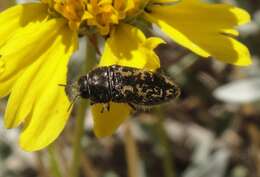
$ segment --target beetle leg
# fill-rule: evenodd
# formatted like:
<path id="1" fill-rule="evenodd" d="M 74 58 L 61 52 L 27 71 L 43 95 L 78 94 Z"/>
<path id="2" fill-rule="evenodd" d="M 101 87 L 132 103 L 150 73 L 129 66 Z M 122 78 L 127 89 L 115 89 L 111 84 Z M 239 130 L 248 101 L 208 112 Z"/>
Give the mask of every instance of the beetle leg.
<path id="1" fill-rule="evenodd" d="M 102 106 L 101 113 L 102 113 L 110 111 L 110 103 L 103 103 L 103 108 Z"/>
<path id="2" fill-rule="evenodd" d="M 132 109 L 136 111 L 136 106 L 131 103 L 128 103 L 128 104 Z"/>
<path id="3" fill-rule="evenodd" d="M 106 104 L 107 108 L 107 111 L 110 111 L 110 103 L 108 103 Z"/>

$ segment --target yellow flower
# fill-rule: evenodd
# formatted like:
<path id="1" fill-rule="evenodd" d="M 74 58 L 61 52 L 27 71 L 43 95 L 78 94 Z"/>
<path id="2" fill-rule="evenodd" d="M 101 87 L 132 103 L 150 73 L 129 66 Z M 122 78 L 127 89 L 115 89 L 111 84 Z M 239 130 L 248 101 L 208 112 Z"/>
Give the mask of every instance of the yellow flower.
<path id="1" fill-rule="evenodd" d="M 39 3 L 32 3 L 16 6 L 6 10 L 0 14 L 0 84 L 0 98 L 10 94 L 4 120 L 6 128 L 18 127 L 23 122 L 23 128 L 20 138 L 20 144 L 22 148 L 28 151 L 38 150 L 50 144 L 60 133 L 63 129 L 69 116 L 67 109 L 70 103 L 63 88 L 58 85 L 66 82 L 67 64 L 70 57 L 77 48 L 79 34 L 98 33 L 107 38 L 99 66 L 106 66 L 116 64 L 150 70 L 152 71 L 160 67 L 160 61 L 153 49 L 165 41 L 155 37 L 146 38 L 142 31 L 131 24 L 131 19 L 141 17 L 157 25 L 177 43 L 204 57 L 212 56 L 222 61 L 238 65 L 248 65 L 251 61 L 247 48 L 233 38 L 239 34 L 233 27 L 246 23 L 250 20 L 249 15 L 244 11 L 231 5 L 203 3 L 199 0 L 88 0 L 43 0 Z M 94 105 L 92 109 L 94 120 L 94 132 L 99 137 L 111 135 L 122 122 L 129 116 L 131 109 L 128 105 L 112 103 L 109 112 L 101 113 L 102 105 Z M 87 29 L 86 33 L 82 29 Z"/>
<path id="2" fill-rule="evenodd" d="M 204 57 L 213 57 L 224 62 L 239 65 L 247 65 L 251 63 L 250 55 L 247 48 L 232 37 L 238 35 L 237 31 L 234 27 L 250 21 L 250 17 L 246 11 L 227 4 L 209 4 L 203 3 L 199 0 L 150 0 L 145 7 L 145 12 L 141 14 L 147 20 L 157 25 L 176 42 L 183 46 Z M 152 70 L 160 66 L 159 61 L 152 50 L 159 44 L 164 42 L 156 38 L 152 38 L 146 39 L 140 30 L 130 25 L 120 25 L 111 34 L 106 43 L 104 52 L 99 65 L 104 66 L 116 64 L 148 69 Z M 99 137 L 110 136 L 117 128 L 128 116 L 131 108 L 128 105 L 111 103 L 111 112 L 101 113 L 102 105 L 93 106 L 92 112 L 94 117 L 94 128 L 95 134 Z M 143 52 L 145 48 L 150 54 Z M 145 47 L 150 46 L 149 49 Z"/>
<path id="3" fill-rule="evenodd" d="M 147 11 L 144 15 L 147 20 L 159 26 L 163 32 L 167 34 L 174 41 L 203 57 L 213 57 L 221 61 L 228 63 L 242 66 L 251 64 L 251 59 L 247 47 L 235 40 L 234 37 L 238 36 L 239 34 L 235 27 L 246 23 L 250 21 L 250 15 L 245 11 L 232 5 L 222 4 L 209 4 L 205 3 L 200 0 L 185 0 L 179 1 L 175 0 L 152 0 L 148 6 Z M 172 5 L 168 3 L 172 1 Z"/>

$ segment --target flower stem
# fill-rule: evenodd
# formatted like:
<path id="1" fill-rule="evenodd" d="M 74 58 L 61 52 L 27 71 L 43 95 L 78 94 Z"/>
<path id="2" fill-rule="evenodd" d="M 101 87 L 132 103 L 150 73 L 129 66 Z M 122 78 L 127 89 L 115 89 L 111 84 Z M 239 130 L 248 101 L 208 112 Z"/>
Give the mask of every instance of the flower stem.
<path id="1" fill-rule="evenodd" d="M 127 162 L 128 170 L 128 177 L 138 177 L 140 176 L 139 171 L 140 171 L 139 168 L 140 159 L 139 158 L 137 146 L 134 138 L 132 134 L 131 126 L 130 122 L 127 122 L 125 126 L 124 138 L 125 150 Z"/>
<path id="2" fill-rule="evenodd" d="M 77 177 L 79 176 L 80 162 L 80 158 L 82 149 L 81 145 L 81 141 L 84 134 L 85 114 L 87 107 L 88 109 L 89 104 L 90 103 L 86 100 L 81 99 L 79 104 L 77 112 L 75 129 L 73 142 L 73 156 L 71 169 L 70 176 L 73 177 Z M 95 49 L 91 43 L 87 41 L 85 66 L 84 64 L 82 70 L 81 74 L 85 74 L 89 72 L 93 67 L 96 63 L 96 54 Z"/>
<path id="3" fill-rule="evenodd" d="M 60 170 L 58 161 L 56 157 L 55 149 L 55 145 L 53 144 L 49 146 L 48 147 L 49 160 L 51 165 L 51 170 L 53 174 L 53 176 L 58 177 L 62 177 L 62 174 Z"/>
<path id="4" fill-rule="evenodd" d="M 165 131 L 163 124 L 164 117 L 161 108 L 159 108 L 158 107 L 157 112 L 158 121 L 156 122 L 155 129 L 157 133 L 159 141 L 160 144 L 163 149 L 163 158 L 162 156 L 164 175 L 166 177 L 176 177 L 175 165 L 173 159 L 172 160 L 172 155 L 170 143 Z"/>
<path id="5" fill-rule="evenodd" d="M 40 177 L 46 177 L 47 175 L 46 167 L 45 167 L 43 159 L 43 152 L 41 151 L 37 152 L 35 154 L 36 161 L 36 165 L 39 176 Z"/>

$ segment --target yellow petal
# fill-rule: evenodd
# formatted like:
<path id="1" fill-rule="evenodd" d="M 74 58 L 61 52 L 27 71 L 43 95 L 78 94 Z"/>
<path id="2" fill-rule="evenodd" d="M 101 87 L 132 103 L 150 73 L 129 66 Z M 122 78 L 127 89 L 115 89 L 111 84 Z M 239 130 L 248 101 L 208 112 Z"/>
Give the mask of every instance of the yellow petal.
<path id="1" fill-rule="evenodd" d="M 227 4 L 210 4 L 204 3 L 198 0 L 184 0 L 172 5 L 151 5 L 148 13 L 144 16 L 150 21 L 157 24 L 159 27 L 175 41 L 180 44 L 198 54 L 204 57 L 212 56 L 224 62 L 239 65 L 247 65 L 251 63 L 250 55 L 248 49 L 243 45 L 231 37 L 239 34 L 234 28 L 239 25 L 243 24 L 250 21 L 250 17 L 246 11 Z"/>
<path id="2" fill-rule="evenodd" d="M 112 4 L 112 0 L 100 0 L 98 3 L 98 5 L 111 4 Z"/>
<path id="3" fill-rule="evenodd" d="M 20 144 L 23 149 L 28 151 L 32 151 L 40 149 L 51 143 L 60 133 L 63 129 L 66 122 L 69 116 L 68 108 L 70 103 L 63 88 L 58 85 L 66 82 L 67 64 L 69 59 L 76 47 L 75 33 L 69 30 L 63 20 L 56 20 L 54 19 L 44 23 L 38 31 L 40 31 L 44 28 L 48 33 L 41 36 L 42 41 L 37 44 L 34 43 L 34 52 L 39 53 L 35 59 L 36 61 L 25 68 L 25 70 L 21 75 L 12 90 L 5 118 L 5 124 L 10 127 L 17 125 L 26 118 L 25 126 L 20 138 Z"/>
<path id="4" fill-rule="evenodd" d="M 0 31 L 0 47 L 5 41 L 5 40 L 9 38 L 16 30 L 25 26 L 30 22 L 34 23 L 38 21 L 39 22 L 43 20 L 47 17 L 48 13 L 48 6 L 41 3 L 26 3 L 28 4 L 17 5 L 6 10 L 0 13 L 0 22 L 1 26 Z"/>
<path id="5" fill-rule="evenodd" d="M 59 35 L 57 35 L 55 40 L 50 43 L 50 49 L 44 54 L 40 60 L 46 60 L 40 67 L 40 69 L 34 79 L 31 88 L 34 89 L 34 92 L 30 101 L 32 102 L 32 110 L 27 119 L 26 120 L 24 128 L 20 137 L 20 144 L 23 149 L 27 151 L 33 151 L 38 150 L 45 147 L 51 143 L 60 134 L 63 129 L 68 118 L 70 113 L 68 110 L 70 103 L 65 92 L 64 88 L 59 86 L 59 84 L 66 83 L 67 67 L 68 62 L 70 57 L 75 50 L 77 45 L 76 38 L 76 33 L 72 32 L 67 28 L 60 28 L 59 31 Z M 38 83 L 38 86 L 33 85 Z"/>
<path id="6" fill-rule="evenodd" d="M 37 74 L 38 70 L 43 63 L 43 60 L 38 60 L 28 67 L 26 68 L 25 72 L 24 72 L 20 75 L 12 88 L 12 91 L 9 97 L 7 107 L 6 109 L 4 123 L 6 128 L 12 128 L 16 127 L 31 113 L 32 107 L 36 96 L 34 92 L 38 90 L 32 87 L 38 87 L 38 83 L 33 82 L 33 80 L 37 78 Z"/>
<path id="7" fill-rule="evenodd" d="M 112 103 L 110 103 L 110 111 L 101 113 L 101 112 L 103 105 L 101 104 L 94 105 L 92 109 L 92 113 L 94 118 L 94 132 L 97 137 L 102 137 L 109 136 L 114 133 L 114 132 L 118 127 L 121 123 L 127 119 L 130 113 L 130 108 L 124 104 Z"/>
<path id="8" fill-rule="evenodd" d="M 160 44 L 165 42 L 162 39 L 153 37 L 147 39 L 140 29 L 131 26 L 126 24 L 122 24 L 112 32 L 111 37 L 107 39 L 105 46 L 104 52 L 100 61 L 99 66 L 106 66 L 116 64 L 120 65 L 133 67 L 138 68 L 144 68 L 148 70 L 154 70 L 160 67 L 160 63 L 158 57 L 153 50 L 156 47 Z"/>
<path id="9" fill-rule="evenodd" d="M 2 82 L 3 81 L 0 81 L 1 85 L 0 86 L 0 98 L 5 96 L 9 94 L 11 90 L 11 88 L 14 82 L 17 80 L 18 76 L 17 74 L 16 76 L 15 76 L 11 78 L 6 81 Z"/>
<path id="10" fill-rule="evenodd" d="M 46 31 L 46 35 L 50 35 L 52 38 L 45 38 L 44 43 L 46 45 L 38 45 L 39 49 L 42 52 L 37 54 L 36 58 L 31 58 L 32 64 L 26 67 L 22 73 L 18 75 L 18 79 L 14 84 L 8 103 L 5 115 L 5 126 L 8 128 L 17 127 L 26 117 L 30 113 L 34 100 L 41 91 L 42 86 L 44 86 L 39 84 L 48 81 L 48 78 L 44 77 L 37 77 L 42 73 L 41 67 L 47 66 L 50 64 L 47 62 L 52 60 L 46 60 L 46 55 L 54 50 L 58 50 L 58 47 L 60 42 L 59 40 L 57 45 L 53 44 L 58 36 L 60 30 L 65 27 L 66 23 L 62 20 L 53 20 L 43 23 L 39 26 Z M 42 36 L 37 36 L 39 37 L 34 39 L 35 40 L 42 41 Z M 32 51 L 28 49 L 28 57 Z M 54 34 L 49 34 L 51 30 Z M 27 31 L 27 28 L 23 29 Z M 61 57 L 60 55 L 56 58 Z M 16 51 L 19 53 L 21 51 Z M 32 61 L 37 60 L 34 62 Z M 50 54 L 53 55 L 53 53 Z"/>
<path id="11" fill-rule="evenodd" d="M 111 36 L 107 40 L 105 46 L 104 52 L 100 61 L 99 66 L 107 66 L 116 64 L 126 66 L 150 70 L 154 70 L 160 67 L 160 62 L 157 56 L 153 50 L 160 44 L 165 42 L 159 38 L 146 38 L 144 34 L 137 28 L 126 24 L 122 24 L 112 32 Z M 118 127 L 128 116 L 130 112 L 131 108 L 126 104 L 111 103 L 111 107 L 109 112 L 101 113 L 102 104 L 94 105 L 92 110 L 94 119 L 94 132 L 98 137 L 102 137 L 111 135 Z"/>
<path id="12" fill-rule="evenodd" d="M 0 54 L 1 58 L 0 59 L 0 97 L 6 96 L 10 91 L 13 84 L 16 80 L 22 73 L 26 67 L 32 63 L 38 58 L 50 47 L 50 41 L 57 35 L 57 31 L 53 29 L 59 29 L 65 25 L 65 20 L 50 20 L 50 21 L 39 23 L 32 23 L 23 28 L 18 29 L 6 42 L 0 49 Z"/>
<path id="13" fill-rule="evenodd" d="M 126 0 L 125 3 L 124 13 L 125 12 L 127 12 L 134 9 L 136 6 L 136 2 L 133 0 Z"/>

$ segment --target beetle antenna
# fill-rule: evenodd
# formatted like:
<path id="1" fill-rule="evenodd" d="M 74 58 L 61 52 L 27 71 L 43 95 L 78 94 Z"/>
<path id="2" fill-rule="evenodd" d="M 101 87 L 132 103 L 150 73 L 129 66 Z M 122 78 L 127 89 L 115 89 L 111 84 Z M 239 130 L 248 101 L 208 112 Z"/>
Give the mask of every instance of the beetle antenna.
<path id="1" fill-rule="evenodd" d="M 79 97 L 81 95 L 76 95 L 73 99 L 69 107 L 68 108 L 67 112 L 69 112 L 70 111 L 72 107 L 75 103 Z"/>
<path id="2" fill-rule="evenodd" d="M 64 87 L 68 87 L 67 86 L 66 84 L 58 84 L 58 86 Z"/>

